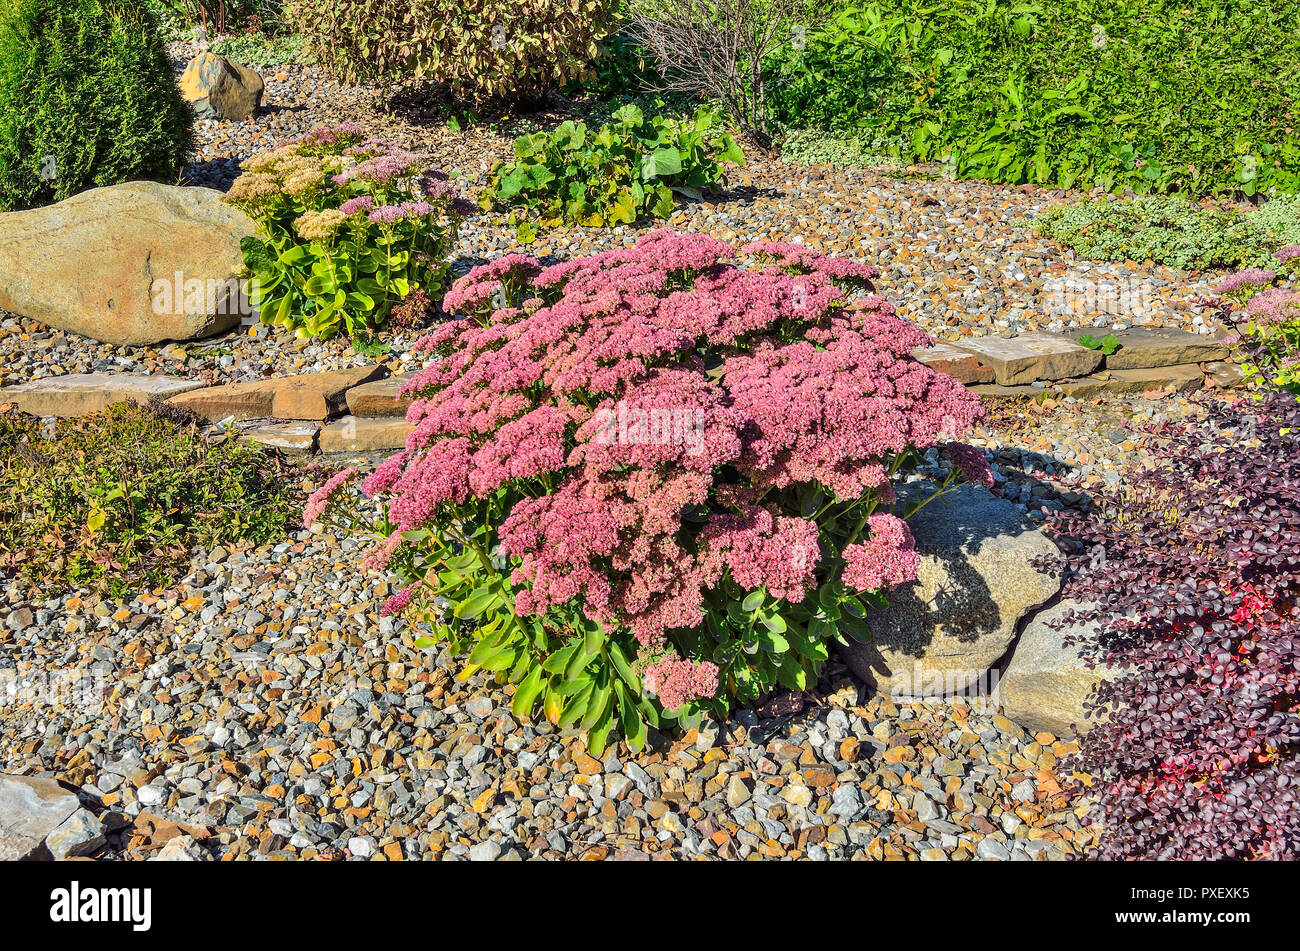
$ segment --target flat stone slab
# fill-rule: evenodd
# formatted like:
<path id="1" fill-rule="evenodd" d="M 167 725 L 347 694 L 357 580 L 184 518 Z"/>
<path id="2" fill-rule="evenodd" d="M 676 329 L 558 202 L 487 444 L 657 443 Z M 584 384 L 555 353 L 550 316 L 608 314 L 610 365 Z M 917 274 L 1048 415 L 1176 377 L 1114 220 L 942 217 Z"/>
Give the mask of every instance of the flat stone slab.
<path id="1" fill-rule="evenodd" d="M 365 452 L 404 449 L 407 436 L 415 427 L 401 418 L 362 418 L 347 416 L 331 423 L 320 431 L 318 442 L 319 451 L 323 453 L 336 452 Z"/>
<path id="2" fill-rule="evenodd" d="M 1080 380 L 1060 381 L 1054 386 L 1066 395 L 1081 398 L 1101 394 L 1125 394 L 1140 393 L 1153 388 L 1166 389 L 1172 388 L 1179 392 L 1189 392 L 1204 386 L 1205 372 L 1196 364 L 1124 370 L 1105 370 Z"/>
<path id="3" fill-rule="evenodd" d="M 0 775 L 0 861 L 19 861 L 36 856 L 43 850 L 44 839 L 78 810 L 79 802 L 76 795 L 58 784 L 54 779 L 41 776 Z"/>
<path id="4" fill-rule="evenodd" d="M 940 342 L 929 348 L 919 348 L 911 353 L 914 358 L 935 370 L 949 374 L 960 382 L 967 384 L 994 382 L 994 373 L 993 368 L 983 362 L 977 356 L 949 343 Z"/>
<path id="5" fill-rule="evenodd" d="M 405 417 L 407 410 L 413 401 L 412 397 L 398 397 L 399 390 L 414 374 L 405 373 L 359 385 L 347 391 L 346 400 L 349 413 L 354 417 L 377 418 Z"/>
<path id="6" fill-rule="evenodd" d="M 385 371 L 380 365 L 345 370 L 218 385 L 188 392 L 172 398 L 171 402 L 187 408 L 212 421 L 217 421 L 232 417 L 237 420 L 257 419 L 271 417 L 284 420 L 326 420 L 341 412 L 346 403 L 345 395 L 348 390 L 372 379 Z"/>
<path id="7" fill-rule="evenodd" d="M 118 402 L 146 403 L 150 397 L 157 396 L 164 398 L 201 388 L 203 383 L 162 375 L 89 373 L 44 378 L 0 389 L 0 403 L 14 402 L 21 411 L 39 416 L 78 417 L 100 412 Z"/>
<path id="8" fill-rule="evenodd" d="M 380 364 L 362 367 L 284 378 L 275 390 L 271 415 L 283 419 L 325 420 L 340 414 L 346 408 L 346 394 L 350 389 L 373 380 L 388 372 Z"/>
<path id="9" fill-rule="evenodd" d="M 1050 381 L 1088 376 L 1102 364 L 1103 353 L 1091 350 L 1064 336 L 1045 332 L 1031 332 L 1008 338 L 993 335 L 966 339 L 952 345 L 958 349 L 972 353 L 993 369 L 996 383 L 1006 386 L 1029 383 L 1037 380 Z"/>
<path id="10" fill-rule="evenodd" d="M 1202 335 L 1176 329 L 1156 328 L 1131 328 L 1113 334 L 1120 342 L 1120 348 L 1104 360 L 1105 368 L 1111 370 L 1142 369 L 1223 360 L 1228 356 L 1228 349 L 1219 343 L 1216 336 Z"/>
<path id="11" fill-rule="evenodd" d="M 237 420 L 263 418 L 273 416 L 271 410 L 275 392 L 273 380 L 256 380 L 206 387 L 171 397 L 169 402 L 190 410 L 211 421 L 217 421 L 232 417 Z"/>
<path id="12" fill-rule="evenodd" d="M 1003 397 L 1032 398 L 1044 396 L 1051 392 L 1047 385 L 1041 385 L 1025 384 L 1013 386 L 1006 386 L 995 383 L 969 385 L 969 389 L 974 393 L 982 397 Z"/>
<path id="13" fill-rule="evenodd" d="M 243 430 L 241 439 L 267 447 L 292 452 L 312 452 L 315 448 L 320 426 L 313 422 L 288 421 L 290 422 L 257 422 Z"/>

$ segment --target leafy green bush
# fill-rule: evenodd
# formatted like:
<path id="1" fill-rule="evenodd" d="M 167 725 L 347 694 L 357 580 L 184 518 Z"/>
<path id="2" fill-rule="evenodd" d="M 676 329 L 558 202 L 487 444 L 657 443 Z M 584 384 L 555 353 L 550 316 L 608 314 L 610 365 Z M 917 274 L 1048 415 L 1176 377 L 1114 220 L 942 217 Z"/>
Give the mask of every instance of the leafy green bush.
<path id="1" fill-rule="evenodd" d="M 454 243 L 461 210 L 468 204 L 457 199 L 444 174 L 428 168 L 426 158 L 365 137 L 360 125 L 348 123 L 314 129 L 301 141 L 253 156 L 242 164 L 246 172 L 235 181 L 226 199 L 259 222 L 259 236 L 242 240 L 245 263 L 254 278 L 251 296 L 262 322 L 294 330 L 301 337 L 331 337 L 341 329 L 362 345 L 386 323 L 395 305 L 416 291 L 439 292 L 448 267 L 447 254 Z"/>
<path id="2" fill-rule="evenodd" d="M 1131 200 L 1086 201 L 1049 207 L 1035 219 L 1035 228 L 1043 235 L 1063 243 L 1082 257 L 1101 261 L 1147 260 L 1181 269 L 1215 269 L 1270 265 L 1275 248 L 1300 242 L 1300 200 L 1274 199 L 1258 210 L 1243 214 L 1206 209 L 1177 197 L 1140 196 Z"/>
<path id="3" fill-rule="evenodd" d="M 310 38 L 320 62 L 333 72 L 349 80 L 388 81 L 416 76 L 447 83 L 455 96 L 533 100 L 575 78 L 582 78 L 598 52 L 596 43 L 611 31 L 617 0 L 487 0 L 294 0 L 291 16 L 299 31 Z"/>
<path id="4" fill-rule="evenodd" d="M 36 583 L 63 587 L 96 586 L 116 596 L 171 583 L 188 562 L 190 548 L 247 541 L 260 544 L 281 538 L 289 523 L 294 498 L 278 461 L 262 449 L 230 439 L 213 444 L 197 436 L 196 424 L 165 403 L 148 408 L 119 403 L 103 414 L 51 423 L 11 410 L 0 415 L 0 567 L 15 570 Z"/>
<path id="5" fill-rule="evenodd" d="M 90 188 L 143 179 L 170 181 L 177 179 L 190 143 L 191 111 L 180 95 L 152 13 L 140 0 L 3 0 L 0 4 L 0 210 L 24 209 L 58 201 Z"/>
<path id="6" fill-rule="evenodd" d="M 903 144 L 901 137 L 885 135 L 878 130 L 860 129 L 841 133 L 812 129 L 794 129 L 787 132 L 781 142 L 781 159 L 787 163 L 817 165 L 825 164 L 838 168 L 900 167 L 900 163 L 897 157 Z"/>
<path id="7" fill-rule="evenodd" d="M 1300 87 L 1300 0 L 1260 4 L 1234 0 L 1159 0 L 1144 4 L 1091 0 L 1066 0 L 1052 4 L 951 0 L 925 7 L 901 0 L 844 3 L 824 28 L 813 31 L 801 50 L 791 44 L 769 62 L 774 116 L 785 125 L 831 128 L 869 126 L 907 136 L 906 159 L 948 160 L 955 175 L 993 180 L 1150 192 L 1179 191 L 1193 195 L 1300 191 L 1300 141 L 1291 117 Z"/>
<path id="8" fill-rule="evenodd" d="M 509 164 L 497 163 L 479 200 L 482 207 L 521 206 L 536 214 L 540 224 L 548 226 L 566 222 L 596 227 L 631 222 L 646 215 L 664 218 L 672 212 L 674 192 L 699 200 L 704 189 L 725 181 L 721 162 L 743 163 L 744 156 L 734 139 L 725 129 L 719 112 L 701 106 L 692 118 L 680 120 L 655 116 L 647 118 L 639 107 L 628 103 L 613 114 L 613 122 L 591 133 L 583 122 L 564 121 L 554 132 L 540 132 L 519 137 L 514 143 L 515 161 Z"/>

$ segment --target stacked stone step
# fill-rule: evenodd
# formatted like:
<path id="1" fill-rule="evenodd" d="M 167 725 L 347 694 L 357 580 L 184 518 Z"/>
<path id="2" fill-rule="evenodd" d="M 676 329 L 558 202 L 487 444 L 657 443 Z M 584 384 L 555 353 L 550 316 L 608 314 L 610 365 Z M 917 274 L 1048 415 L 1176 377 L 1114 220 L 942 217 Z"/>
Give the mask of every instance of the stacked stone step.
<path id="1" fill-rule="evenodd" d="M 99 412 L 116 402 L 144 403 L 157 396 L 213 422 L 237 422 L 243 438 L 292 453 L 380 453 L 402 448 L 412 427 L 405 419 L 412 398 L 399 395 L 410 374 L 390 376 L 385 366 L 372 366 L 210 386 L 171 376 L 97 373 L 50 377 L 0 389 L 0 404 L 15 403 L 20 410 L 39 416 L 77 417 Z M 1215 338 L 1172 329 L 1135 328 L 1114 333 L 1120 347 L 1111 355 L 1081 345 L 1076 338 L 1041 331 L 1011 337 L 985 336 L 918 350 L 913 356 L 936 370 L 946 372 L 984 396 L 1032 396 L 1049 392 L 1082 398 L 1103 394 L 1139 393 L 1154 389 L 1188 391 L 1207 385 L 1232 386 L 1241 380 L 1235 366 L 1227 362 L 1228 350 Z"/>
<path id="2" fill-rule="evenodd" d="M 981 395 L 998 396 L 1037 395 L 1050 388 L 1065 396 L 1088 397 L 1106 393 L 1117 394 L 1141 392 L 1152 389 L 1187 391 L 1200 388 L 1209 380 L 1216 386 L 1231 386 L 1240 380 L 1235 367 L 1225 362 L 1229 352 L 1215 337 L 1162 328 L 1134 328 L 1113 333 L 1120 346 L 1111 355 L 1081 345 L 1076 337 L 1045 332 L 1024 333 L 1013 337 L 987 336 L 940 344 L 914 354 L 918 359 L 961 380 Z"/>

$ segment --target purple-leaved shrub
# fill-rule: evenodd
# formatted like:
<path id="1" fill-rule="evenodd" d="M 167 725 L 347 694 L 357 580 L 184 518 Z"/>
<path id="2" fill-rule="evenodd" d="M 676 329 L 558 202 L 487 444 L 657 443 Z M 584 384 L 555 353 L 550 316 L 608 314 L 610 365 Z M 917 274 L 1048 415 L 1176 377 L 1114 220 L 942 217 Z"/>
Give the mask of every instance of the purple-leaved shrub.
<path id="1" fill-rule="evenodd" d="M 1092 606 L 1075 611 L 1075 619 L 1100 621 L 1100 640 L 1085 646 L 1118 676 L 1100 687 L 1091 704 L 1099 722 L 1083 740 L 1080 766 L 1100 781 L 1092 819 L 1104 823 L 1099 856 L 1111 859 L 1296 858 L 1300 853 L 1300 471 L 1300 404 L 1286 392 L 1273 391 L 1256 402 L 1212 403 L 1205 418 L 1159 424 L 1148 432 L 1159 464 L 1102 495 L 1092 515 L 1064 514 L 1054 523 L 1074 547 L 1073 570 L 1064 594 Z"/>

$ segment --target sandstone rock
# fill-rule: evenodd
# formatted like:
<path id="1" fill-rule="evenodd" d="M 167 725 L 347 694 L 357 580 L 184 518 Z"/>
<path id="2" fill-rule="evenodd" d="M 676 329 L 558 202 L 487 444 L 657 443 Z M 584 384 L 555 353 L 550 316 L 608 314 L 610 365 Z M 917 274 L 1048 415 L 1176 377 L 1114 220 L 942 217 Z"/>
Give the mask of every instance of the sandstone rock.
<path id="1" fill-rule="evenodd" d="M 1180 393 L 1199 389 L 1203 385 L 1205 374 L 1197 364 L 1186 365 L 1120 370 L 1105 370 L 1079 380 L 1060 381 L 1054 386 L 1066 395 L 1082 398 L 1102 393 L 1119 394 L 1140 393 L 1150 389 L 1174 389 Z"/>
<path id="2" fill-rule="evenodd" d="M 202 848 L 192 837 L 186 834 L 182 834 L 170 838 L 154 855 L 150 857 L 148 861 L 200 861 L 205 858 Z"/>
<path id="3" fill-rule="evenodd" d="M 275 380 L 255 380 L 201 388 L 171 397 L 168 401 L 197 413 L 201 416 L 212 421 L 217 421 L 232 417 L 239 420 L 269 417 L 275 394 Z"/>
<path id="4" fill-rule="evenodd" d="M 198 54 L 187 66 L 180 79 L 180 87 L 183 98 L 193 106 L 196 117 L 201 119 L 216 118 L 243 120 L 254 114 L 261 105 L 264 91 L 264 82 L 258 73 L 223 56 L 206 51 Z"/>
<path id="5" fill-rule="evenodd" d="M 1071 609 L 1080 607 L 1077 602 L 1064 600 L 1032 617 L 1026 625 L 997 685 L 997 692 L 1005 715 L 1030 731 L 1048 731 L 1059 737 L 1085 734 L 1093 724 L 1085 714 L 1083 703 L 1097 684 L 1111 675 L 1105 667 L 1090 668 L 1082 657 L 1077 647 L 1066 648 L 1063 643 L 1067 630 L 1057 631 L 1048 623 L 1058 620 Z M 1075 629 L 1076 634 L 1094 638 L 1099 627 L 1094 621 Z"/>
<path id="6" fill-rule="evenodd" d="M 17 861 L 49 855 L 43 844 L 47 836 L 54 831 L 79 808 L 78 797 L 50 777 L 0 775 L 0 861 Z"/>
<path id="7" fill-rule="evenodd" d="M 21 411 L 38 416 L 78 417 L 100 412 L 117 402 L 146 403 L 150 397 L 157 395 L 164 398 L 202 387 L 201 383 L 163 375 L 89 373 L 47 377 L 0 389 L 0 403 L 14 402 Z"/>
<path id="8" fill-rule="evenodd" d="M 1031 563 L 1040 556 L 1059 556 L 1059 549 L 1013 506 L 978 486 L 966 485 L 927 505 L 908 521 L 921 556 L 917 580 L 887 593 L 890 604 L 886 610 L 868 610 L 867 621 L 873 640 L 841 650 L 851 670 L 878 690 L 900 696 L 949 695 L 971 689 L 1000 658 L 1014 638 L 1018 619 L 1056 594 L 1061 584 L 1057 572 L 1042 572 Z M 900 489 L 901 502 L 926 496 L 933 486 L 923 482 Z"/>
<path id="9" fill-rule="evenodd" d="M 346 405 L 346 394 L 352 388 L 372 380 L 388 371 L 378 365 L 309 374 L 277 380 L 271 415 L 283 419 L 325 420 L 339 414 Z"/>
<path id="10" fill-rule="evenodd" d="M 1118 350 L 1105 358 L 1105 367 L 1111 370 L 1142 369 L 1221 360 L 1227 356 L 1227 348 L 1221 345 L 1216 336 L 1197 334 L 1171 328 L 1135 328 L 1114 333 L 1121 345 Z"/>
<path id="11" fill-rule="evenodd" d="M 963 383 L 991 383 L 994 379 L 994 370 L 973 354 L 947 343 L 937 343 L 931 348 L 919 348 L 911 353 L 914 358 L 938 371 L 946 373 Z"/>
<path id="12" fill-rule="evenodd" d="M 1225 361 L 1217 361 L 1205 364 L 1202 368 L 1207 376 L 1207 384 L 1215 387 L 1228 388 L 1240 386 L 1244 380 L 1239 365 Z"/>
<path id="13" fill-rule="evenodd" d="M 254 221 L 224 202 L 220 193 L 212 189 L 133 182 L 83 192 L 55 205 L 0 215 L 0 308 L 58 328 L 116 345 L 154 344 L 166 340 L 189 340 L 215 334 L 234 326 L 250 309 L 237 277 L 244 265 L 239 241 L 257 230 Z"/>
<path id="14" fill-rule="evenodd" d="M 274 417 L 281 420 L 324 420 L 338 414 L 345 405 L 345 395 L 350 388 L 371 379 L 384 371 L 380 365 L 220 385 L 186 392 L 172 398 L 170 402 L 187 408 L 214 422 L 231 417 L 240 420 Z"/>
<path id="15" fill-rule="evenodd" d="M 408 381 L 413 374 L 407 373 L 363 384 L 347 391 L 347 403 L 349 412 L 352 416 L 365 418 L 404 417 L 413 397 L 399 397 L 398 393 L 402 385 Z"/>
<path id="16" fill-rule="evenodd" d="M 1003 398 L 1036 398 L 1052 394 L 1046 385 L 1023 384 L 1012 386 L 1006 386 L 995 383 L 975 384 L 969 386 L 970 391 L 982 397 Z"/>
<path id="17" fill-rule="evenodd" d="M 407 435 L 415 428 L 400 418 L 380 419 L 360 418 L 346 416 L 321 429 L 318 442 L 319 452 L 365 452 L 403 449 Z"/>
<path id="18" fill-rule="evenodd" d="M 241 439 L 267 447 L 292 452 L 312 452 L 315 448 L 316 440 L 320 427 L 314 422 L 262 422 L 243 430 Z"/>
<path id="19" fill-rule="evenodd" d="M 1008 338 L 991 335 L 975 338 L 967 338 L 952 346 L 976 355 L 981 361 L 991 366 L 997 383 L 1006 386 L 1029 383 L 1038 380 L 1050 381 L 1086 376 L 1100 366 L 1104 355 L 1099 351 L 1091 350 L 1064 336 L 1045 332 L 1031 332 Z"/>

